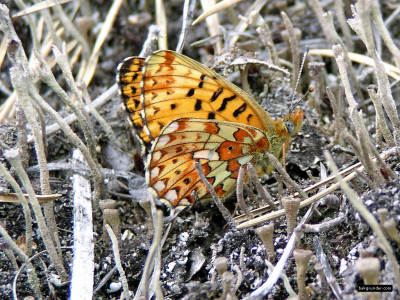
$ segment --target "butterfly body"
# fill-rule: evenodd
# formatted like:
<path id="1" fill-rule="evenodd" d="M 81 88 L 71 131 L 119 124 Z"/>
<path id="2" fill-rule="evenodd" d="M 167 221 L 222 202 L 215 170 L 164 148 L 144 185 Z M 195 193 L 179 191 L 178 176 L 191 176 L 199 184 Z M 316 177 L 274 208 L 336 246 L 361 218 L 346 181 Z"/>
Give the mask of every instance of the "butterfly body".
<path id="1" fill-rule="evenodd" d="M 198 161 L 207 179 L 221 198 L 225 198 L 234 192 L 239 168 L 252 161 L 258 171 L 269 173 L 272 169 L 266 154 L 268 152 L 281 159 L 288 149 L 291 136 L 295 135 L 300 129 L 304 113 L 300 110 L 274 121 L 253 98 L 218 74 L 186 56 L 170 51 L 162 50 L 156 52 L 146 59 L 135 57 L 125 59 L 118 68 L 118 81 L 121 94 L 137 134 L 143 145 L 143 152 L 148 154 L 146 176 L 149 186 L 159 198 L 174 206 L 189 205 L 199 199 L 210 198 L 209 192 L 201 181 L 194 167 L 194 162 Z"/>

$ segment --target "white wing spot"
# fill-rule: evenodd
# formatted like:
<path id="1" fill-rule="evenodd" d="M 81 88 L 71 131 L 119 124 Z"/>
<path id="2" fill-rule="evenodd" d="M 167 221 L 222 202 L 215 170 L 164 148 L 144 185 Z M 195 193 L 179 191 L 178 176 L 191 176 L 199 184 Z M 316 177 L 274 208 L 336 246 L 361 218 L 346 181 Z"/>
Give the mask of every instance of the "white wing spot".
<path id="1" fill-rule="evenodd" d="M 213 150 L 202 150 L 194 152 L 193 157 L 194 158 L 204 159 L 213 160 L 219 160 L 219 156 L 217 152 Z"/>
<path id="2" fill-rule="evenodd" d="M 151 169 L 150 175 L 152 179 L 158 177 L 158 176 L 160 172 L 160 168 L 158 167 Z"/>
<path id="3" fill-rule="evenodd" d="M 170 137 L 168 135 L 164 135 L 160 137 L 159 136 L 158 142 L 157 142 L 159 146 L 165 146 L 170 141 Z"/>
<path id="4" fill-rule="evenodd" d="M 183 200 L 182 198 L 178 205 L 187 206 L 192 204 L 190 202 L 187 198 L 183 198 Z"/>
<path id="5" fill-rule="evenodd" d="M 161 157 L 162 155 L 161 151 L 157 151 L 153 153 L 152 156 L 152 161 L 154 162 L 158 161 Z"/>
<path id="6" fill-rule="evenodd" d="M 159 192 L 162 191 L 165 187 L 165 183 L 162 181 L 158 181 L 154 184 L 153 188 L 157 191 Z"/>
<path id="7" fill-rule="evenodd" d="M 163 134 L 166 134 L 174 132 L 179 128 L 179 123 L 177 122 L 171 122 L 165 129 L 163 132 Z"/>
<path id="8" fill-rule="evenodd" d="M 169 201 L 173 201 L 177 199 L 178 196 L 175 189 L 170 189 L 164 196 L 165 199 Z"/>

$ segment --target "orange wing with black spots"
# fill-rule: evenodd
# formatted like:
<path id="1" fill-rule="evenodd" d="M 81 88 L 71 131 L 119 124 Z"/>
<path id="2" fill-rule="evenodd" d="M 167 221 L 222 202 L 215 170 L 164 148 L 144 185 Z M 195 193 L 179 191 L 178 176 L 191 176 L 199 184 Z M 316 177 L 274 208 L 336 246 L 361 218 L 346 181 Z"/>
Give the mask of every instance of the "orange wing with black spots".
<path id="1" fill-rule="evenodd" d="M 211 119 L 234 122 L 252 126 L 268 131 L 273 127 L 273 121 L 267 113 L 246 93 L 213 71 L 201 64 L 183 55 L 170 51 L 161 50 L 146 58 L 145 63 L 142 58 L 132 57 L 123 61 L 118 69 L 118 75 L 117 79 L 122 97 L 130 114 L 135 128 L 146 147 L 159 135 L 162 129 L 172 121 L 181 118 L 192 118 Z"/>

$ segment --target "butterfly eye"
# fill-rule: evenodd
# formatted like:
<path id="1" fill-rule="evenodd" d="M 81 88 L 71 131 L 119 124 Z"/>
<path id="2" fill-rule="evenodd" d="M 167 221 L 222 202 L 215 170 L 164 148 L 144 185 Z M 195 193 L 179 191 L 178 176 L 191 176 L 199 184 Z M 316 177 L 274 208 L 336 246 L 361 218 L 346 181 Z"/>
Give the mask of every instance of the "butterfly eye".
<path id="1" fill-rule="evenodd" d="M 289 134 L 293 132 L 294 132 L 295 128 L 295 127 L 292 121 L 285 121 L 285 125 L 287 130 Z"/>

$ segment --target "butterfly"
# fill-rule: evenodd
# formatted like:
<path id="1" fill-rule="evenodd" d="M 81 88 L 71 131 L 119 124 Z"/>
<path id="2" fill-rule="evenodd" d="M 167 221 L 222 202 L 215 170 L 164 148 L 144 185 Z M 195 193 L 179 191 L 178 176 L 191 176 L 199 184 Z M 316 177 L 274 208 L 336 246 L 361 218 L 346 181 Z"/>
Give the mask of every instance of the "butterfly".
<path id="1" fill-rule="evenodd" d="M 220 198 L 225 199 L 234 192 L 239 169 L 247 163 L 252 162 L 258 172 L 270 173 L 273 169 L 267 157 L 267 153 L 271 153 L 282 161 L 288 149 L 291 138 L 298 133 L 302 125 L 303 113 L 300 108 L 281 119 L 275 120 L 248 94 L 212 70 L 186 56 L 167 50 L 160 50 L 155 52 L 146 59 L 138 57 L 128 57 L 118 66 L 117 79 L 120 94 L 124 102 L 137 135 L 142 144 L 142 153 L 147 154 L 146 171 L 146 179 L 149 187 L 161 200 L 175 207 L 191 205 L 197 200 L 210 198 L 210 194 L 196 171 L 194 163 L 198 161 L 206 178 Z"/>

